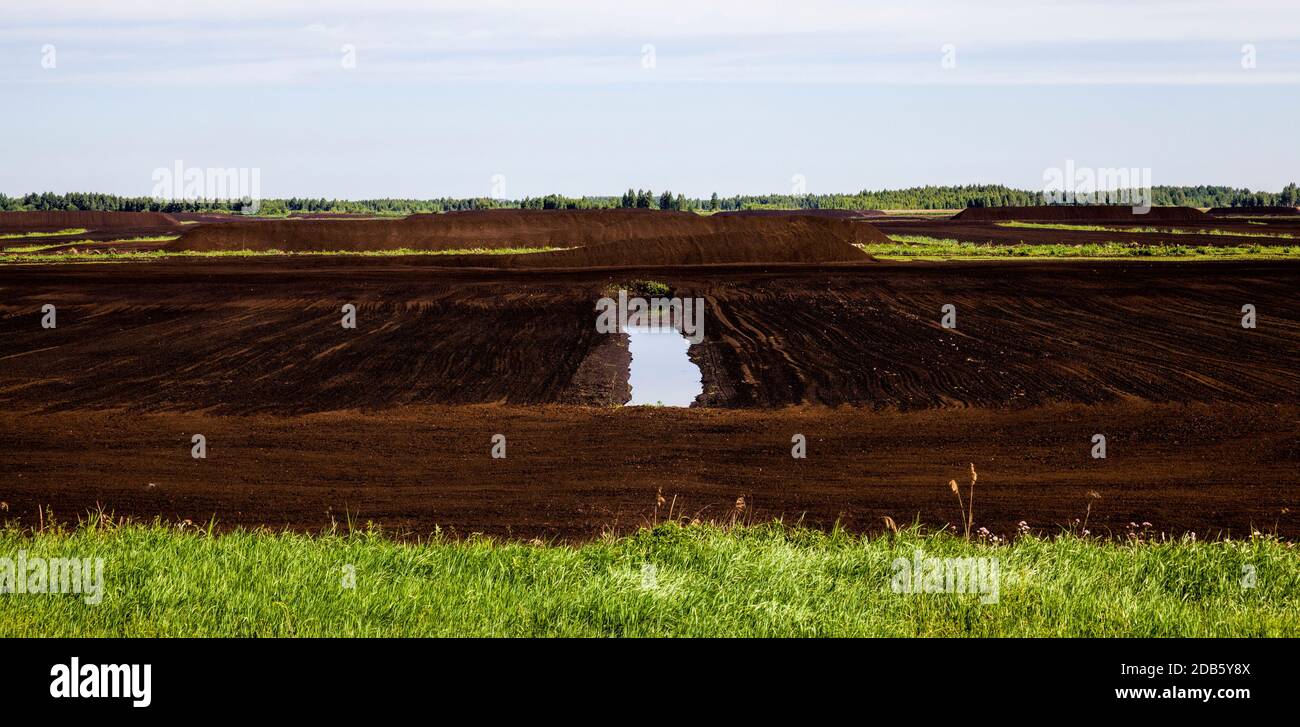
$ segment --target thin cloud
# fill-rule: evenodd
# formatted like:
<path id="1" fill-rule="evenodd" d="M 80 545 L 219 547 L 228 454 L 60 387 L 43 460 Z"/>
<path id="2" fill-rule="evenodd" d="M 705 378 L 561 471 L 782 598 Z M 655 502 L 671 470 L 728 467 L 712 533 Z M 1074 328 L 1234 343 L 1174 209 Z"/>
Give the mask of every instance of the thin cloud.
<path id="1" fill-rule="evenodd" d="M 311 80 L 338 71 L 342 44 L 357 47 L 357 75 L 401 81 L 696 82 L 770 82 L 902 84 L 1185 83 L 1297 83 L 1300 65 L 1293 29 L 1300 26 L 1300 3 L 1282 2 L 969 2 L 722 2 L 705 4 L 675 0 L 617 6 L 583 0 L 519 4 L 494 0 L 423 2 L 380 0 L 366 3 L 228 0 L 209 3 L 138 2 L 124 3 L 60 0 L 12 9 L 0 36 L 0 80 L 114 83 L 288 83 Z M 65 60 L 57 77 L 41 73 L 37 48 L 53 43 Z M 956 49 L 958 64 L 950 73 L 939 73 L 940 47 L 949 44 Z M 644 74 L 640 56 L 647 43 L 655 48 L 654 74 Z M 1247 44 L 1256 48 L 1257 65 L 1244 74 L 1240 60 Z"/>

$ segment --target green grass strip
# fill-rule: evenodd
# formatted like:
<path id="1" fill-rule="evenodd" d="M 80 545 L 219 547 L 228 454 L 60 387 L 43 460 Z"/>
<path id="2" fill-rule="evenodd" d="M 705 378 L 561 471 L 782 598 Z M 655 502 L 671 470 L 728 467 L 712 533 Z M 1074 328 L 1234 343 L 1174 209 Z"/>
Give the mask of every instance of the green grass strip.
<path id="1" fill-rule="evenodd" d="M 894 235 L 892 243 L 858 245 L 861 249 L 877 257 L 891 259 L 933 259 L 966 258 L 979 259 L 1042 258 L 1047 259 L 1068 258 L 1109 259 L 1117 258 L 1208 259 L 1236 258 L 1251 259 L 1300 258 L 1300 245 L 1288 246 L 1195 246 L 1109 242 L 1077 245 L 1020 243 L 1012 245 L 968 242 L 920 236 Z"/>
<path id="2" fill-rule="evenodd" d="M 33 238 L 80 234 L 84 234 L 88 230 L 84 228 L 69 228 L 57 231 L 14 233 L 0 234 L 0 240 Z"/>
<path id="3" fill-rule="evenodd" d="M 173 258 L 205 258 L 295 256 L 351 256 L 374 257 L 405 256 L 494 255 L 527 254 L 551 252 L 569 249 L 558 247 L 537 247 L 533 248 L 472 248 L 440 250 L 411 249 L 407 248 L 363 251 L 309 251 L 289 252 L 277 250 L 168 251 L 156 250 L 101 252 L 79 251 L 75 253 L 42 253 L 40 247 L 31 252 L 20 249 L 7 249 L 0 253 L 0 264 L 29 264 L 87 262 L 147 262 Z M 133 241 L 152 241 L 147 238 L 139 238 Z M 101 249 L 106 243 L 99 243 L 96 249 Z"/>
<path id="4" fill-rule="evenodd" d="M 671 524 L 577 546 L 525 544 L 479 538 L 456 542 L 437 536 L 422 544 L 401 544 L 372 531 L 349 535 L 184 531 L 158 525 L 93 526 L 31 534 L 12 527 L 0 531 L 0 558 L 103 558 L 102 601 L 92 606 L 79 594 L 0 593 L 0 637 L 359 636 L 1072 636 L 1189 637 L 1300 636 L 1300 549 L 1267 535 L 1234 541 L 1104 541 L 1064 535 L 1055 538 L 1021 537 L 1008 544 L 974 544 L 952 535 L 902 534 L 870 538 L 769 525 L 731 528 Z M 986 558 L 998 563 L 998 600 L 983 604 L 978 593 L 898 593 L 894 587 L 903 562 L 914 562 L 919 550 L 922 558 Z"/>
<path id="5" fill-rule="evenodd" d="M 1300 239 L 1300 235 L 1283 232 L 1250 232 L 1209 229 L 1190 230 L 1165 227 L 1067 224 L 1069 223 L 1037 223 L 1009 221 L 1011 222 L 997 222 L 996 226 L 1012 228 L 1076 231 L 1090 231 L 1180 235 L 1209 235 L 1289 239 Z"/>

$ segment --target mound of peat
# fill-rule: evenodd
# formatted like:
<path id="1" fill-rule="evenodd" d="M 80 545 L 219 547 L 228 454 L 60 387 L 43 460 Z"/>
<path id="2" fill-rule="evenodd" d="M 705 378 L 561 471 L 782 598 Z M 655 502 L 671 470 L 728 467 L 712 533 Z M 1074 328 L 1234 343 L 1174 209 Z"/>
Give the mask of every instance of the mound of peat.
<path id="1" fill-rule="evenodd" d="M 471 248 L 532 247 L 565 247 L 670 234 L 688 234 L 708 227 L 705 219 L 692 213 L 645 210 L 469 210 L 439 214 L 421 214 L 395 219 L 302 219 L 241 221 L 195 226 L 167 249 L 208 251 L 248 249 L 253 250 L 316 251 L 340 250 L 359 251 L 405 248 L 436 250 Z"/>
<path id="2" fill-rule="evenodd" d="M 1154 222 L 1196 222 L 1204 220 L 1205 214 L 1198 209 L 1186 207 L 1153 207 L 1145 214 L 1134 213 L 1131 207 L 1115 205 L 1047 205 L 1043 206 L 966 208 L 952 218 L 973 222 L 988 221 L 1099 222 L 1149 223 Z"/>
<path id="3" fill-rule="evenodd" d="M 778 231 L 734 229 L 699 235 L 642 239 L 634 241 L 607 242 L 566 250 L 528 255 L 507 255 L 492 262 L 504 268 L 600 268 L 624 265 L 708 265 L 742 263 L 861 263 L 875 259 L 853 245 L 848 230 L 826 229 L 814 217 L 787 223 L 787 229 Z"/>
<path id="4" fill-rule="evenodd" d="M 77 228 L 89 230 L 104 230 L 170 227 L 178 225 L 178 221 L 170 215 L 152 212 L 55 211 L 26 211 L 22 212 L 0 212 L 0 231 L 54 231 Z"/>
<path id="5" fill-rule="evenodd" d="M 707 217 L 687 212 L 615 209 L 611 210 L 494 210 L 415 215 L 399 219 L 331 220 L 273 220 L 245 221 L 198 225 L 164 247 L 170 250 L 218 251 L 222 250 L 361 251 L 407 248 L 427 250 L 522 247 L 584 248 L 616 243 L 639 243 L 626 246 L 625 255 L 666 259 L 678 253 L 687 260 L 696 257 L 717 261 L 746 261 L 767 247 L 779 256 L 773 262 L 791 259 L 844 259 L 859 251 L 841 249 L 854 242 L 889 241 L 879 231 L 861 223 L 812 217 Z M 791 237 L 811 234 L 805 251 L 793 249 Z M 837 251 L 819 248 L 821 238 L 841 244 Z M 692 256 L 691 245 L 721 248 Z M 621 254 L 615 246 L 598 253 L 602 259 Z M 636 249 L 648 241 L 656 252 Z"/>

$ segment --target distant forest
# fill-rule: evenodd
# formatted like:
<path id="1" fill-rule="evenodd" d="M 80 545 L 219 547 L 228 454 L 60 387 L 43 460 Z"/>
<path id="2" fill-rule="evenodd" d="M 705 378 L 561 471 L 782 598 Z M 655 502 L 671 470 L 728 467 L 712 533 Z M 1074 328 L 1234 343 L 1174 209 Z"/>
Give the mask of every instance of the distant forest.
<path id="1" fill-rule="evenodd" d="M 1031 206 L 1045 204 L 1041 191 L 1015 189 L 999 185 L 968 185 L 964 186 L 927 186 L 896 190 L 862 191 L 856 194 L 744 195 L 721 197 L 716 194 L 707 199 L 691 198 L 668 191 L 628 190 L 620 196 L 570 197 L 556 194 L 512 200 L 485 198 L 465 198 L 341 200 L 318 198 L 261 199 L 257 214 L 273 216 L 294 213 L 357 213 L 387 215 L 498 208 L 559 209 L 636 208 L 711 211 L 758 209 L 951 209 L 999 206 Z M 48 192 L 12 197 L 0 193 L 0 211 L 61 210 L 193 212 L 236 212 L 243 207 L 239 201 L 164 200 L 93 193 L 54 194 Z M 1300 206 L 1300 192 L 1294 182 L 1276 193 L 1221 186 L 1153 186 L 1153 204 L 1200 207 Z"/>

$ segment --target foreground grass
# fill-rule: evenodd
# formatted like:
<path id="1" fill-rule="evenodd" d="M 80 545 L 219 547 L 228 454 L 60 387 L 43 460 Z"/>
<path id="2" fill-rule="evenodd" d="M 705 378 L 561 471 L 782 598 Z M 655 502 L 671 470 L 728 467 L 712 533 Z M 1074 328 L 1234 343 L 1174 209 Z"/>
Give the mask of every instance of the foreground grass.
<path id="1" fill-rule="evenodd" d="M 953 536 L 909 533 L 869 539 L 771 525 L 732 528 L 668 525 L 578 546 L 547 546 L 477 540 L 402 544 L 373 533 L 316 536 L 243 532 L 222 535 L 157 526 L 85 527 L 69 532 L 0 531 L 0 558 L 68 557 L 104 559 L 104 595 L 100 605 L 87 605 L 79 595 L 0 594 L 0 636 L 406 636 L 1300 636 L 1300 549 L 1270 537 L 1228 542 L 1104 542 L 1064 536 L 1052 539 L 1025 536 L 1008 545 L 975 545 Z M 981 605 L 978 594 L 897 594 L 890 587 L 895 558 L 911 559 L 918 548 L 928 557 L 995 557 L 1001 570 L 1000 602 Z M 1243 587 L 1243 573 L 1253 568 L 1254 587 Z M 355 574 L 355 588 L 345 587 L 347 568 Z"/>
<path id="2" fill-rule="evenodd" d="M 1299 235 L 1279 231 L 1263 232 L 1251 232 L 1216 229 L 1181 229 L 1169 227 L 1109 225 L 1098 225 L 1063 223 L 1040 223 L 1008 221 L 994 223 L 999 226 L 1013 228 L 1059 230 L 1139 233 L 1156 233 L 1170 235 L 1207 235 L 1291 239 L 1300 239 Z"/>
<path id="3" fill-rule="evenodd" d="M 180 251 L 156 250 L 128 251 L 80 251 L 76 253 L 66 253 L 42 252 L 46 247 L 7 249 L 0 253 L 0 264 L 34 264 L 80 262 L 149 262 L 172 258 L 205 258 L 295 256 L 355 256 L 376 257 L 399 256 L 496 255 L 525 254 L 558 251 L 568 249 L 559 247 L 513 248 L 471 248 L 440 250 L 413 249 L 407 248 L 361 251 L 340 250 L 334 251 L 310 251 L 288 252 L 274 249 L 266 250 Z M 175 238 L 138 238 L 113 242 L 167 241 Z M 98 243 L 101 247 L 110 243 Z"/>
<path id="4" fill-rule="evenodd" d="M 1207 246 L 1155 245 L 1113 242 L 1077 245 L 1021 243 L 1013 245 L 968 242 L 922 236 L 894 235 L 892 243 L 858 245 L 865 251 L 877 257 L 891 259 L 939 259 L 958 258 L 981 259 L 1030 258 L 1079 258 L 1102 259 L 1126 258 L 1215 259 L 1231 258 L 1238 259 L 1300 258 L 1300 244 L 1288 246 L 1253 245 L 1247 246 Z"/>

